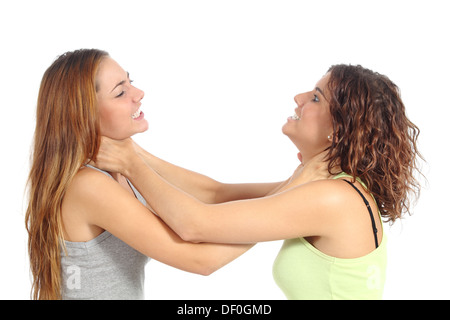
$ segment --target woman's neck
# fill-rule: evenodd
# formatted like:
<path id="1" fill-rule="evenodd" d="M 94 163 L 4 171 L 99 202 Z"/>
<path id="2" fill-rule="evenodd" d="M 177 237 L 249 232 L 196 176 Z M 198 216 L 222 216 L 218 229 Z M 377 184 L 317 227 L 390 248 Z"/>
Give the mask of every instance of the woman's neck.
<path id="1" fill-rule="evenodd" d="M 300 160 L 301 158 L 302 165 L 306 166 L 309 163 L 321 163 L 325 162 L 328 154 L 328 151 L 326 150 L 319 153 L 313 154 L 301 154 L 300 152 L 298 156 Z"/>

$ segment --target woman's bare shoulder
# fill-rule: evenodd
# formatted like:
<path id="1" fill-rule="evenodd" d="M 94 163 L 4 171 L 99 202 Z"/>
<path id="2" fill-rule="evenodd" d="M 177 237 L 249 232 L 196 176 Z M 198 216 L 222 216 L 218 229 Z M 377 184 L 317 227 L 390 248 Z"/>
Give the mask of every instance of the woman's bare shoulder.
<path id="1" fill-rule="evenodd" d="M 90 222 L 93 210 L 90 210 L 92 203 L 100 201 L 103 192 L 108 185 L 116 182 L 100 171 L 86 167 L 82 167 L 77 173 L 69 184 L 65 193 L 61 209 L 61 213 L 64 227 L 65 239 L 72 241 L 87 241 L 94 238 L 104 231 L 104 229 L 91 223 Z"/>
<path id="2" fill-rule="evenodd" d="M 75 175 L 69 185 L 67 189 L 67 194 L 72 194 L 80 196 L 90 196 L 101 193 L 102 190 L 112 184 L 117 184 L 117 182 L 111 177 L 100 171 L 89 167 L 82 167 Z"/>

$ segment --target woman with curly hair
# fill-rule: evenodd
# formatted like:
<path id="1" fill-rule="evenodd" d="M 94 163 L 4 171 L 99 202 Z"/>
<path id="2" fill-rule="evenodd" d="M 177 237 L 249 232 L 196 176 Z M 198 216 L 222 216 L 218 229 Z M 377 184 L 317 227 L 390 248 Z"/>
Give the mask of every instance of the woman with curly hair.
<path id="1" fill-rule="evenodd" d="M 297 107 L 293 116 L 289 117 L 282 130 L 298 148 L 301 164 L 287 181 L 271 184 L 245 184 L 231 189 L 213 179 L 203 184 L 193 173 L 161 160 L 139 147 L 130 138 L 120 141 L 103 138 L 96 164 L 100 167 L 121 173 L 130 179 L 161 218 L 185 241 L 241 244 L 275 240 L 285 240 L 274 264 L 273 273 L 275 280 L 288 299 L 381 299 L 383 293 L 387 261 L 386 238 L 382 226 L 382 219 L 393 222 L 410 211 L 410 195 L 418 195 L 419 185 L 414 176 L 418 168 L 418 153 L 416 143 L 419 130 L 407 117 L 397 86 L 386 77 L 359 66 L 333 65 L 312 90 L 295 96 Z M 223 203 L 206 203 L 183 192 L 189 183 L 210 192 Z M 230 190 L 242 193 L 244 200 L 223 202 Z M 268 190 L 263 197 L 252 197 L 257 190 Z"/>

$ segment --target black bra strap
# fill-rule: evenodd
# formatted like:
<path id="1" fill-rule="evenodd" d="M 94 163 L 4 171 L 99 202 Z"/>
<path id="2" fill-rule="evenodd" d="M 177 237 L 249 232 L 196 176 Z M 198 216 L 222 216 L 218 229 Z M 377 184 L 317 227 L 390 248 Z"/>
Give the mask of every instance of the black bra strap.
<path id="1" fill-rule="evenodd" d="M 354 186 L 351 182 L 344 179 L 342 179 L 354 188 L 359 194 L 362 198 L 369 212 L 372 224 L 372 227 L 374 235 L 376 248 L 378 248 L 379 244 L 378 243 L 377 233 L 378 231 L 376 227 L 375 220 L 370 206 L 369 203 L 362 193 L 359 190 L 359 189 Z"/>

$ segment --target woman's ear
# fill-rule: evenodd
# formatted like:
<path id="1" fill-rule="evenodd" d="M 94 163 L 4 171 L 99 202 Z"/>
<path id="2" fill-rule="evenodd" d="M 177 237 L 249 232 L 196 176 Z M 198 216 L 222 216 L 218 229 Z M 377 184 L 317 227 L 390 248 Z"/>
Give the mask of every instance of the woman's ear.
<path id="1" fill-rule="evenodd" d="M 337 143 L 338 141 L 338 135 L 335 133 L 334 132 L 330 133 L 327 137 L 327 139 L 331 142 Z"/>
<path id="2" fill-rule="evenodd" d="M 331 143 L 334 137 L 334 133 L 332 133 L 328 135 L 327 138 Z"/>

